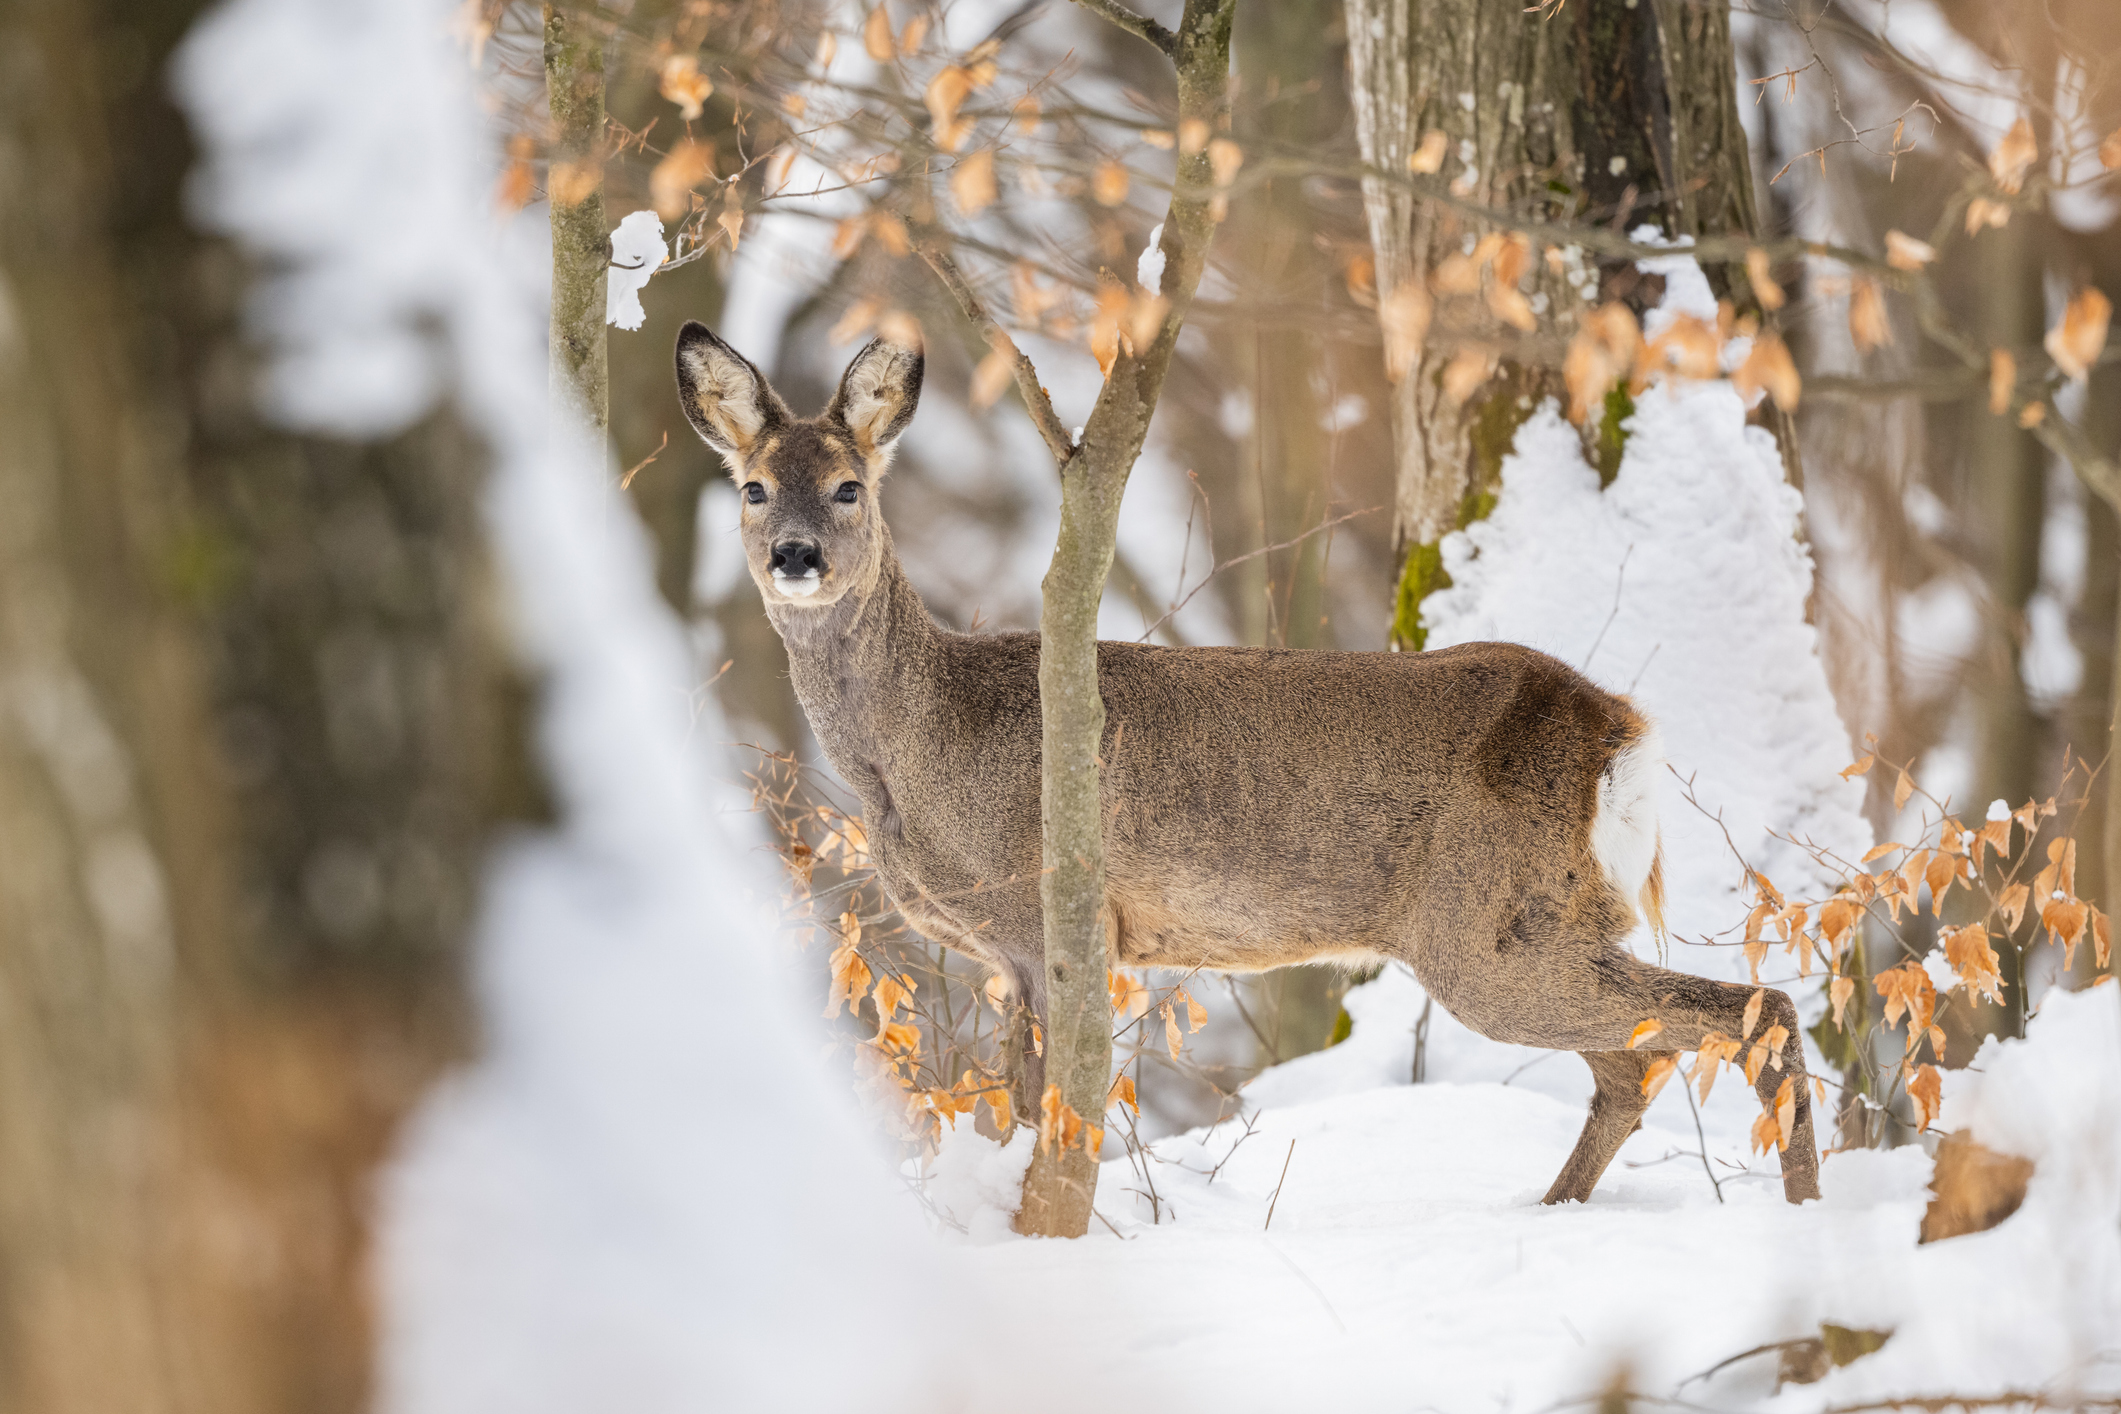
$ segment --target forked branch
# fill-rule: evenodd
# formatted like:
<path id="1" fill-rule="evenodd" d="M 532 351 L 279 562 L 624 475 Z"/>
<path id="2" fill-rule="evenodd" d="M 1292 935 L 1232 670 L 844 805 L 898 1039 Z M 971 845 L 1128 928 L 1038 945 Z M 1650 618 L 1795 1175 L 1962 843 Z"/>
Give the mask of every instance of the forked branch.
<path id="1" fill-rule="evenodd" d="M 1060 421 L 1029 357 L 991 316 L 949 255 L 925 240 L 916 247 L 965 315 L 994 348 L 1006 347 L 1012 356 L 1012 373 L 1023 402 L 1057 466 L 1064 468 L 1077 449 L 1068 430 Z"/>

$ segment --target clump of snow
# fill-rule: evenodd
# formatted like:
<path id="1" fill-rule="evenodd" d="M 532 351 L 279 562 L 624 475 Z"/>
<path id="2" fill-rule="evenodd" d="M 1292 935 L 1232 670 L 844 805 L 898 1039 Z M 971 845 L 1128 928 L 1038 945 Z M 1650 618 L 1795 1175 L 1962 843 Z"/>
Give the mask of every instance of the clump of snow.
<path id="1" fill-rule="evenodd" d="M 627 331 L 638 330 L 646 318 L 639 294 L 667 257 L 661 220 L 654 210 L 638 210 L 625 217 L 610 235 L 611 264 L 607 272 L 606 323 Z"/>
<path id="2" fill-rule="evenodd" d="M 1035 1150 L 1036 1132 L 1028 1126 L 1018 1126 L 1006 1144 L 976 1132 L 971 1120 L 946 1128 L 935 1153 L 915 1168 L 923 1196 L 948 1228 L 962 1231 L 972 1242 L 984 1244 L 1003 1240 L 1013 1235 L 1012 1223 L 1021 1205 L 1023 1177 Z"/>
<path id="3" fill-rule="evenodd" d="M 1160 223 L 1151 230 L 1137 264 L 1137 281 L 1140 288 L 1153 293 L 1161 290 L 1166 261 L 1160 246 L 1164 225 Z"/>

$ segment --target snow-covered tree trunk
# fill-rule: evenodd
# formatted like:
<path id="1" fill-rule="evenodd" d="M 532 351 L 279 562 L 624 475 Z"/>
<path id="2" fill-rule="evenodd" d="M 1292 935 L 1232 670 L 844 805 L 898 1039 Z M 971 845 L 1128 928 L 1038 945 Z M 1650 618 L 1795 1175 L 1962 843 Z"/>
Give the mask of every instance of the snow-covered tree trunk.
<path id="1" fill-rule="evenodd" d="M 1442 202 L 1423 201 L 1404 180 L 1428 133 L 1444 135 L 1421 164 L 1465 203 L 1528 219 L 1605 225 L 1654 223 L 1673 236 L 1750 231 L 1754 226 L 1752 178 L 1736 107 L 1735 66 L 1726 11 L 1681 0 L 1567 6 L 1549 18 L 1481 0 L 1347 0 L 1352 96 L 1366 177 L 1365 199 L 1382 309 L 1410 281 L 1425 284 L 1439 263 L 1500 226 Z M 1524 287 L 1542 311 L 1537 332 L 1521 344 L 1497 321 L 1446 331 L 1440 319 L 1393 393 L 1392 416 L 1396 463 L 1395 538 L 1403 560 L 1392 637 L 1403 650 L 1422 646 L 1419 600 L 1445 582 L 1436 547 L 1443 536 L 1485 513 L 1516 426 L 1540 394 L 1559 391 L 1557 340 L 1570 338 L 1584 309 L 1601 298 L 1598 262 L 1587 253 L 1561 266 L 1535 262 Z M 1485 344 L 1497 355 L 1493 374 L 1467 396 L 1453 397 L 1442 374 L 1461 350 Z M 1609 473 L 1616 464 L 1624 394 L 1585 424 L 1594 459 Z M 1743 270 L 1710 266 L 1710 281 L 1745 306 Z M 1512 347 L 1534 352 L 1543 338 L 1547 358 L 1513 357 Z"/>
<path id="2" fill-rule="evenodd" d="M 600 434 L 608 425 L 609 383 L 605 307 L 609 238 L 603 190 L 605 107 L 604 42 L 593 21 L 556 4 L 544 6 L 544 63 L 553 136 L 547 185 L 552 243 L 551 382 L 554 411 L 571 410 Z"/>

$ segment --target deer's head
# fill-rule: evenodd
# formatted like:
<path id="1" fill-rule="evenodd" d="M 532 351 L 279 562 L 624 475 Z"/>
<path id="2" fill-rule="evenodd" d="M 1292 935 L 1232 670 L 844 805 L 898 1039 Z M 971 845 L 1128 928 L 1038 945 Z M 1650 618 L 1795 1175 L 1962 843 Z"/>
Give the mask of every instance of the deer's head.
<path id="1" fill-rule="evenodd" d="M 924 370 L 923 352 L 878 339 L 861 350 L 847 367 L 831 405 L 815 419 L 795 418 L 757 368 L 701 323 L 688 322 L 678 334 L 675 371 L 684 412 L 702 439 L 721 454 L 739 485 L 742 540 L 750 573 L 770 606 L 823 607 L 874 586 L 888 542 L 875 497 L 895 441 L 915 413 Z"/>

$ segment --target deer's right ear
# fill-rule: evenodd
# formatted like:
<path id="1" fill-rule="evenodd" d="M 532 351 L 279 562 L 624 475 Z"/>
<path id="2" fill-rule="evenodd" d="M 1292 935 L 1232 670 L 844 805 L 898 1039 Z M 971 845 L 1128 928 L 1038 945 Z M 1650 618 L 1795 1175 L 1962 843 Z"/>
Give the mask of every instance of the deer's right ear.
<path id="1" fill-rule="evenodd" d="M 738 468 L 762 435 L 788 419 L 787 410 L 756 368 L 703 324 L 693 321 L 686 323 L 678 334 L 675 353 L 676 375 L 682 408 L 698 435 Z"/>

